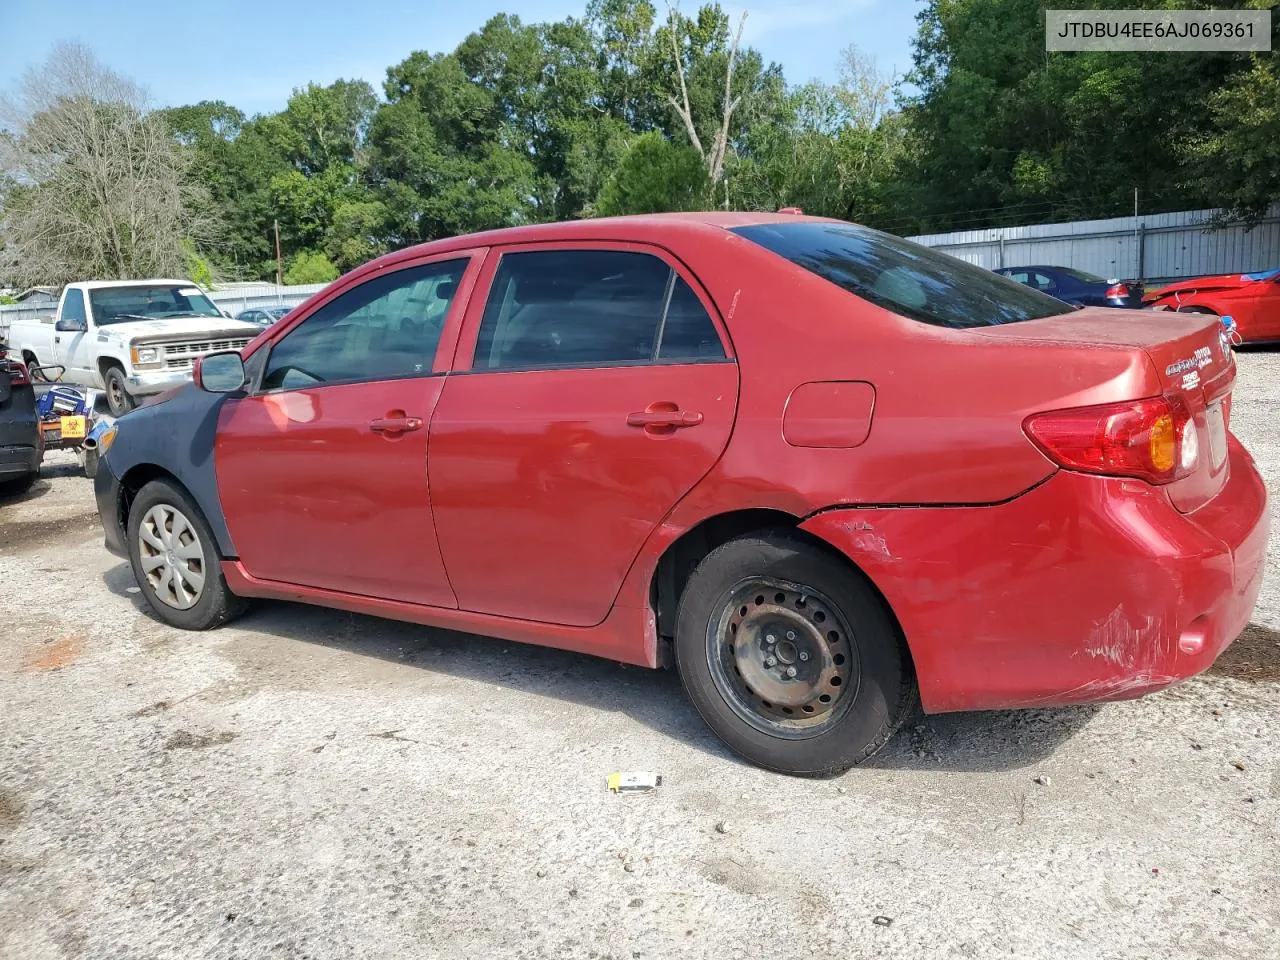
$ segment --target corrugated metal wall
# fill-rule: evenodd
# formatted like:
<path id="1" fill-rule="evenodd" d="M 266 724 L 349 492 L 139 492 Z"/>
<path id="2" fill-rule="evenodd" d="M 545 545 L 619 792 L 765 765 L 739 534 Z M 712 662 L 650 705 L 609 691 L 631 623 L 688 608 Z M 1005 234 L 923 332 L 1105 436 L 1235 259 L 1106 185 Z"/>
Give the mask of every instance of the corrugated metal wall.
<path id="1" fill-rule="evenodd" d="M 247 309 L 274 306 L 297 306 L 314 293 L 323 289 L 327 284 L 314 284 L 287 286 L 277 286 L 273 284 L 231 284 L 209 292 L 211 298 L 220 308 L 235 314 Z M 41 316 L 52 316 L 56 311 L 56 302 L 31 305 L 20 304 L 0 306 L 0 335 L 6 334 L 11 321 L 15 319 L 29 319 Z"/>
<path id="2" fill-rule="evenodd" d="M 1237 225 L 1219 229 L 1212 228 L 1217 209 L 1099 220 L 988 229 L 911 237 L 915 240 L 991 270 L 1002 266 L 1043 265 L 1069 266 L 1107 278 L 1144 278 L 1149 288 L 1173 279 L 1216 274 L 1251 272 L 1280 267 L 1280 205 L 1275 206 L 1261 223 L 1250 229 Z"/>

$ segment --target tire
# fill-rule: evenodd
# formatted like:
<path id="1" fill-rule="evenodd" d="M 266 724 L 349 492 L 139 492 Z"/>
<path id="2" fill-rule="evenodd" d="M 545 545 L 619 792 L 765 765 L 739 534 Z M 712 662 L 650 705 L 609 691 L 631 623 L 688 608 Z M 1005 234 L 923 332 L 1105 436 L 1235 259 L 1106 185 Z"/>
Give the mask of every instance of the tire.
<path id="1" fill-rule="evenodd" d="M 241 614 L 247 607 L 246 601 L 230 592 L 223 575 L 213 533 L 199 508 L 181 487 L 171 481 L 155 480 L 145 485 L 130 505 L 127 530 L 129 558 L 138 584 L 150 607 L 161 620 L 180 629 L 198 631 L 214 628 Z"/>
<path id="2" fill-rule="evenodd" d="M 31 370 L 32 366 L 37 366 L 39 362 L 36 356 L 32 353 L 26 351 L 22 359 L 29 369 L 31 379 L 36 382 L 46 382 L 47 378 L 43 374 Z"/>
<path id="3" fill-rule="evenodd" d="M 915 704 L 916 690 L 909 658 L 892 617 L 877 593 L 857 571 L 792 533 L 753 534 L 724 544 L 711 552 L 693 572 L 680 600 L 676 632 L 676 661 L 687 693 L 702 717 L 727 746 L 754 765 L 800 777 L 835 775 L 869 758 L 889 740 Z"/>
<path id="4" fill-rule="evenodd" d="M 122 416 L 135 408 L 136 404 L 134 400 L 127 390 L 124 372 L 119 366 L 109 366 L 104 375 L 105 391 L 109 410 L 112 416 L 117 417 Z"/>
<path id="5" fill-rule="evenodd" d="M 0 480 L 0 497 L 9 498 L 23 495 L 32 487 L 39 477 L 39 470 L 13 478 Z"/>

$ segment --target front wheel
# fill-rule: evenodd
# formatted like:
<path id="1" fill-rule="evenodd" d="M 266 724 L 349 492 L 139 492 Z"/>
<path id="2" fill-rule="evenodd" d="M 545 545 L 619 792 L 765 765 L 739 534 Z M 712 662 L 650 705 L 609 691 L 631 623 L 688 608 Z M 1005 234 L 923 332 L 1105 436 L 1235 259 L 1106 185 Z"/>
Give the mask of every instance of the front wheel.
<path id="1" fill-rule="evenodd" d="M 914 679 L 896 628 L 881 599 L 855 570 L 793 534 L 769 533 L 732 540 L 711 552 L 694 571 L 682 596 L 677 623 L 676 660 L 687 691 L 699 713 L 728 746 L 754 764 L 790 775 L 817 776 L 836 774 L 870 757 L 891 737 L 915 702 Z"/>
<path id="2" fill-rule="evenodd" d="M 124 371 L 120 367 L 112 366 L 106 370 L 104 377 L 105 390 L 109 410 L 113 417 L 120 417 L 132 410 L 137 405 L 127 390 Z"/>
<path id="3" fill-rule="evenodd" d="M 130 561 L 137 581 L 151 609 L 165 622 L 185 630 L 206 630 L 222 624 L 243 612 L 246 602 L 231 592 L 223 576 L 213 534 L 201 511 L 182 488 L 168 481 L 156 480 L 144 486 L 130 505 L 127 530 Z"/>

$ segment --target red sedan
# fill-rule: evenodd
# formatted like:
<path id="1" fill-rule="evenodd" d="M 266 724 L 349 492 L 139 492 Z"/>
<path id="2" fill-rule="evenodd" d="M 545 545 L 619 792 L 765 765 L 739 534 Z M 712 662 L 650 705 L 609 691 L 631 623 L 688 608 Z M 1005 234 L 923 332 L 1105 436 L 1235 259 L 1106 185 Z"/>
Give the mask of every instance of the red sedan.
<path id="1" fill-rule="evenodd" d="M 1152 309 L 1233 317 L 1242 341 L 1248 343 L 1280 342 L 1280 269 L 1256 273 L 1206 277 L 1178 281 L 1146 295 L 1143 304 Z"/>
<path id="2" fill-rule="evenodd" d="M 1250 456 L 1227 429 L 1235 365 L 1216 319 L 1071 306 L 928 248 L 851 224 L 789 215 L 697 214 L 561 223 L 443 240 L 388 255 L 338 280 L 238 352 L 208 355 L 195 382 L 119 420 L 95 482 L 109 549 L 128 558 L 151 609 L 173 626 L 203 630 L 230 619 L 253 597 L 300 601 L 679 670 L 695 707 L 729 746 L 758 765 L 801 775 L 837 772 L 873 755 L 920 699 L 929 712 L 1052 705 L 1134 697 L 1204 671 L 1246 624 L 1260 587 L 1268 525 L 1265 488 Z"/>

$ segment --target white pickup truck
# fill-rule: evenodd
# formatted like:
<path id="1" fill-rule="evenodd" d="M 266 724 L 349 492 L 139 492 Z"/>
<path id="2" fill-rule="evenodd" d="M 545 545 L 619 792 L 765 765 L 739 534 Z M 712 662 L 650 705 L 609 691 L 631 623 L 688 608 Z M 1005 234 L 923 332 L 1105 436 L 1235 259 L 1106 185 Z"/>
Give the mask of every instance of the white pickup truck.
<path id="1" fill-rule="evenodd" d="M 10 356 L 20 356 L 29 364 L 64 366 L 63 381 L 104 390 L 112 414 L 118 416 L 135 407 L 138 397 L 158 393 L 190 379 L 194 359 L 209 352 L 241 348 L 262 330 L 262 326 L 227 318 L 201 289 L 188 280 L 79 281 L 65 286 L 55 316 L 13 321 L 9 330 Z"/>

